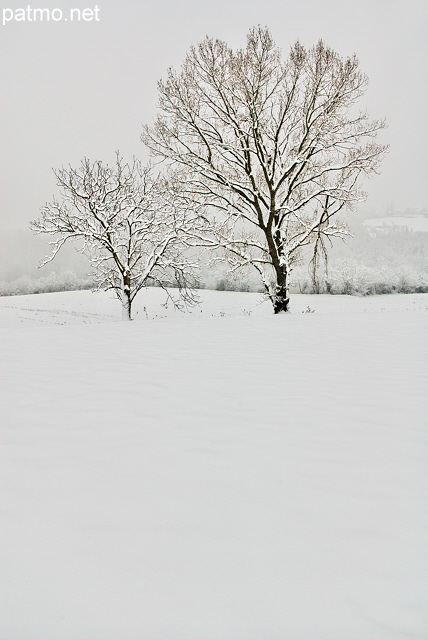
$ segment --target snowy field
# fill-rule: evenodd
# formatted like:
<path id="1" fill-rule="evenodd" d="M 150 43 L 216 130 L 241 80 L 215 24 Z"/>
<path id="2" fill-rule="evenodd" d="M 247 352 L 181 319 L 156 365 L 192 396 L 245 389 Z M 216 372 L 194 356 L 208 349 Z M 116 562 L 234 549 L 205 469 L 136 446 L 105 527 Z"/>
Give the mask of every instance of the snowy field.
<path id="1" fill-rule="evenodd" d="M 202 306 L 189 315 L 161 308 L 162 291 L 152 290 L 141 295 L 134 323 L 120 322 L 120 305 L 108 295 L 84 291 L 5 298 L 0 299 L 2 437 L 1 441 L 0 640 L 426 640 L 428 636 L 428 520 L 427 437 L 427 294 L 361 298 L 342 296 L 292 296 L 292 313 L 276 317 L 257 294 L 202 291 Z"/>

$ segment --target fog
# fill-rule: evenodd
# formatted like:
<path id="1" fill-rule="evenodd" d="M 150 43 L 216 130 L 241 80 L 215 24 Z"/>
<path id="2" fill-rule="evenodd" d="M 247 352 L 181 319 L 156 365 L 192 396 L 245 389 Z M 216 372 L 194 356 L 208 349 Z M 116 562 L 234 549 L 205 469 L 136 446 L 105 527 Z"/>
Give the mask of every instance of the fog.
<path id="1" fill-rule="evenodd" d="M 2 229 L 25 229 L 56 189 L 51 167 L 78 163 L 83 156 L 110 161 L 117 148 L 126 156 L 134 154 L 145 159 L 145 150 L 139 138 L 142 123 L 151 121 L 156 111 L 157 93 L 156 83 L 169 66 L 179 67 L 188 48 L 209 34 L 224 39 L 234 46 L 243 45 L 248 28 L 257 24 L 269 26 L 277 43 L 286 52 L 297 38 L 309 46 L 321 37 L 342 55 L 357 53 L 362 69 L 370 77 L 370 86 L 361 105 L 374 117 L 386 117 L 389 127 L 382 134 L 382 140 L 392 146 L 383 164 L 381 174 L 367 183 L 368 207 L 424 207 L 428 202 L 425 149 L 428 143 L 425 122 L 427 106 L 426 72 L 427 48 L 427 9 L 424 1 L 343 3 L 338 1 L 245 1 L 207 3 L 193 0 L 153 2 L 98 0 L 98 20 L 75 22 L 12 20 L 1 26 L 0 56 L 4 62 L 0 75 L 2 95 L 1 192 L 0 208 Z M 59 3 L 45 2 L 43 7 L 55 8 Z M 21 5 L 12 1 L 8 6 L 14 11 Z"/>

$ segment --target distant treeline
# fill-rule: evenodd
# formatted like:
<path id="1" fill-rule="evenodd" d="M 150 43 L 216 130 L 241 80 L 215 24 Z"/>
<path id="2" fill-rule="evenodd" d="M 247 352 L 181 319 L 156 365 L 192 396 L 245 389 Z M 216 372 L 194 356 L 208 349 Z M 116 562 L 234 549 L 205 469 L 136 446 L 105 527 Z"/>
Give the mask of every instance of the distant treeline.
<path id="1" fill-rule="evenodd" d="M 352 223 L 353 237 L 346 242 L 338 241 L 329 250 L 328 266 L 321 264 L 314 275 L 308 258 L 291 273 L 291 292 L 361 295 L 428 292 L 428 233 L 411 231 L 405 228 L 393 227 L 374 233 L 357 220 Z M 86 259 L 70 247 L 52 263 L 39 270 L 35 266 L 48 248 L 30 233 L 22 232 L 14 236 L 15 242 L 7 246 L 1 257 L 0 296 L 21 295 L 93 288 L 94 282 L 88 275 L 89 265 Z M 198 287 L 217 290 L 244 291 L 263 291 L 263 287 L 252 272 L 229 274 L 227 265 L 219 263 L 214 267 L 201 267 Z"/>

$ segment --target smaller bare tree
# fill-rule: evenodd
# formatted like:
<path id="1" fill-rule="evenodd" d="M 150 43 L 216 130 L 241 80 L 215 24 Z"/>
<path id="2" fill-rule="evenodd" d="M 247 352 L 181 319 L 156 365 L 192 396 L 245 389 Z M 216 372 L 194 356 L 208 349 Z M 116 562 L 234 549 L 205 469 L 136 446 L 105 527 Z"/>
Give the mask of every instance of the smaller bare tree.
<path id="1" fill-rule="evenodd" d="M 44 233 L 54 237 L 50 244 L 53 252 L 43 260 L 41 266 L 51 261 L 67 241 L 79 241 L 78 250 L 89 258 L 98 289 L 113 290 L 122 303 L 123 319 L 130 320 L 132 303 L 139 291 L 148 284 L 156 284 L 164 288 L 170 301 L 177 307 L 195 303 L 196 299 L 191 285 L 195 282 L 195 264 L 189 257 L 188 248 L 199 224 L 198 213 L 188 208 L 185 197 L 180 197 L 180 184 L 172 177 L 168 178 L 155 176 L 149 167 L 144 167 L 135 158 L 131 164 L 125 162 L 117 152 L 115 165 L 109 166 L 99 161 L 92 162 L 85 158 L 78 169 L 70 167 L 54 171 L 62 196 L 61 200 L 54 199 L 43 207 L 40 218 L 31 223 L 31 228 L 36 234 Z M 167 290 L 168 285 L 178 287 L 178 297 Z"/>

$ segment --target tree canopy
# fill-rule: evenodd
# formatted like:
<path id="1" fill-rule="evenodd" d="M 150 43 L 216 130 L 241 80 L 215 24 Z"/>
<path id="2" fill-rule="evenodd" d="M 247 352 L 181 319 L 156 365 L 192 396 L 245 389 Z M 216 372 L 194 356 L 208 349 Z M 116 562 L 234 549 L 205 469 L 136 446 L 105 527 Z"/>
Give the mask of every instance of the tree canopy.
<path id="1" fill-rule="evenodd" d="M 191 287 L 195 279 L 195 266 L 189 256 L 188 250 L 191 239 L 197 232 L 200 219 L 181 194 L 181 186 L 173 176 L 165 177 L 156 176 L 149 167 L 144 167 L 135 159 L 130 163 L 126 163 L 117 152 L 115 165 L 110 166 L 99 161 L 92 162 L 86 157 L 77 169 L 70 167 L 54 171 L 61 191 L 61 200 L 55 198 L 42 209 L 41 218 L 32 222 L 32 229 L 37 233 L 45 233 L 55 237 L 52 241 L 52 254 L 46 257 L 44 263 L 51 261 L 66 241 L 77 241 L 81 252 L 88 256 L 93 270 L 92 275 L 101 289 L 114 291 L 123 304 L 123 318 L 131 320 L 131 305 L 139 291 L 149 283 L 164 287 L 170 300 L 179 307 L 181 302 L 192 304 L 195 300 Z M 180 296 L 175 298 L 167 289 L 167 285 L 177 286 Z"/>
<path id="2" fill-rule="evenodd" d="M 180 70 L 170 69 L 165 80 L 159 82 L 159 114 L 153 126 L 144 127 L 142 139 L 155 155 L 180 168 L 184 175 L 189 196 L 224 216 L 224 225 L 219 236 L 234 266 L 251 264 L 259 273 L 276 312 L 288 310 L 289 274 L 305 246 L 311 245 L 316 257 L 329 237 L 346 235 L 346 228 L 337 221 L 337 213 L 366 197 L 361 188 L 361 178 L 376 172 L 387 147 L 376 142 L 376 135 L 385 125 L 383 121 L 370 119 L 366 113 L 355 108 L 367 85 L 367 77 L 360 71 L 356 56 L 343 58 L 321 41 L 309 49 L 296 42 L 285 59 L 275 44 L 268 29 L 259 27 L 248 31 L 246 47 L 234 51 L 225 42 L 208 37 L 197 46 L 191 47 Z"/>

